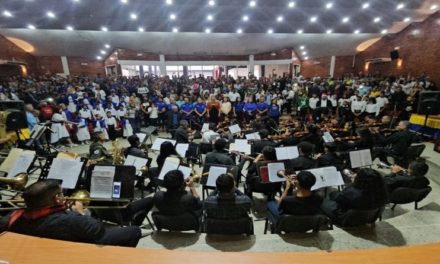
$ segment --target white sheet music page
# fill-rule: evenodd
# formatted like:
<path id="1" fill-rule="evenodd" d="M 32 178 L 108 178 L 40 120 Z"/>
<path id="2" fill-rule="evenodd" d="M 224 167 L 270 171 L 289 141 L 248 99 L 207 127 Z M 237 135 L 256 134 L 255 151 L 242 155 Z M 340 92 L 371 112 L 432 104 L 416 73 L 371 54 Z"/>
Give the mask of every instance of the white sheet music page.
<path id="1" fill-rule="evenodd" d="M 160 138 L 156 138 L 156 139 L 153 144 L 151 148 L 152 150 L 156 150 L 159 151 L 160 149 L 160 147 L 162 143 L 167 141 L 172 143 L 174 146 L 176 143 L 176 141 L 175 140 Z"/>
<path id="2" fill-rule="evenodd" d="M 240 133 L 241 131 L 241 129 L 239 125 L 238 124 L 234 124 L 236 125 L 229 126 L 229 129 L 232 135 L 233 134 Z"/>
<path id="3" fill-rule="evenodd" d="M 209 123 L 204 123 L 201 130 L 201 133 L 203 133 L 207 131 L 209 131 Z"/>
<path id="4" fill-rule="evenodd" d="M 178 143 L 175 148 L 177 153 L 182 157 L 185 157 L 186 155 L 187 150 L 188 152 L 189 144 L 187 143 Z"/>
<path id="5" fill-rule="evenodd" d="M 372 161 L 370 149 L 363 149 L 365 150 L 350 151 L 349 153 L 350 159 L 350 163 L 352 168 L 356 168 L 368 166 L 372 165 Z"/>
<path id="6" fill-rule="evenodd" d="M 144 165 L 145 167 L 149 159 L 146 159 L 138 157 L 132 155 L 128 155 L 124 162 L 124 165 L 130 166 L 134 166 L 139 172 Z"/>
<path id="7" fill-rule="evenodd" d="M 329 132 L 324 132 L 322 137 L 325 143 L 329 143 L 334 142 L 334 138 L 332 136 Z"/>
<path id="8" fill-rule="evenodd" d="M 159 175 L 158 179 L 163 180 L 166 173 L 172 170 L 177 170 L 179 166 L 180 161 L 177 159 L 171 158 L 167 158 L 164 162 L 162 169 Z"/>
<path id="9" fill-rule="evenodd" d="M 90 194 L 91 198 L 112 198 L 113 192 L 113 185 L 115 173 L 115 166 L 95 166 L 91 178 L 91 183 Z"/>
<path id="10" fill-rule="evenodd" d="M 334 166 L 329 166 L 331 167 L 324 167 L 315 169 L 307 170 L 308 171 L 312 173 L 315 177 L 316 179 L 316 183 L 312 186 L 311 190 L 315 190 L 326 187 L 345 185 L 341 174 Z"/>
<path id="11" fill-rule="evenodd" d="M 277 175 L 278 171 L 283 170 L 284 172 L 285 168 L 284 163 L 280 162 L 278 163 L 269 163 L 267 164 L 268 170 L 269 181 L 272 182 L 283 182 L 285 181 L 285 177 L 280 177 Z"/>
<path id="12" fill-rule="evenodd" d="M 192 169 L 190 167 L 182 166 L 180 165 L 178 168 L 178 170 L 182 172 L 184 176 L 185 179 L 191 176 Z"/>
<path id="13" fill-rule="evenodd" d="M 222 174 L 227 173 L 227 168 L 225 167 L 210 166 L 207 182 L 206 185 L 212 187 L 216 187 L 216 181 L 218 177 Z"/>
<path id="14" fill-rule="evenodd" d="M 80 175 L 83 164 L 80 160 L 70 159 L 59 158 L 55 158 L 52 163 L 48 174 L 47 178 L 51 179 L 55 179 L 62 180 L 62 188 L 67 189 L 75 189 L 78 179 Z"/>
<path id="15" fill-rule="evenodd" d="M 258 132 L 254 132 L 256 133 L 246 134 L 245 136 L 247 140 L 260 140 L 261 138 Z"/>
<path id="16" fill-rule="evenodd" d="M 35 155 L 30 153 L 25 153 L 25 152 L 21 154 L 20 154 L 16 160 L 15 164 L 8 173 L 7 177 L 10 178 L 10 177 L 14 177 L 18 174 L 24 172 L 25 174 L 31 165 L 35 157 Z"/>
<path id="17" fill-rule="evenodd" d="M 137 137 L 139 138 L 139 142 L 142 143 L 143 143 L 145 139 L 147 136 L 145 133 L 136 133 Z"/>
<path id="18" fill-rule="evenodd" d="M 300 155 L 299 154 L 297 146 L 290 146 L 286 147 L 281 147 L 275 148 L 277 159 L 278 160 L 286 160 L 296 158 Z"/>

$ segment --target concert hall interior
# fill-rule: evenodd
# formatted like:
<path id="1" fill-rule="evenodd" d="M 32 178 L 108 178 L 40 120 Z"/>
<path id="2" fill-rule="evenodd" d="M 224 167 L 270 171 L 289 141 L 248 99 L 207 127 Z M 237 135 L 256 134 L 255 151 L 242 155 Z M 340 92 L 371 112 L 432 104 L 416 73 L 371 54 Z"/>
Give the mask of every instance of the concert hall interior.
<path id="1" fill-rule="evenodd" d="M 133 262 L 170 263 L 187 259 L 193 263 L 211 262 L 264 263 L 270 262 L 352 263 L 355 257 L 361 263 L 439 263 L 440 221 L 440 0 L 88 0 L 1 0 L 0 5 L 0 263 L 114 263 Z"/>

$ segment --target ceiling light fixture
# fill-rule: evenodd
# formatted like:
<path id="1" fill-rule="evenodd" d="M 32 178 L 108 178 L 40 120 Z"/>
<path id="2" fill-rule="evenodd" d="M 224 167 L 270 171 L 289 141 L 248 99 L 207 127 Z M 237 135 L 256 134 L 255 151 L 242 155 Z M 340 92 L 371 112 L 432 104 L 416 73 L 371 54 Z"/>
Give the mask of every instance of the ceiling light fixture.
<path id="1" fill-rule="evenodd" d="M 243 16 L 242 20 L 244 21 L 248 21 L 249 19 L 250 18 L 246 15 L 244 16 Z"/>
<path id="2" fill-rule="evenodd" d="M 386 34 L 388 31 L 389 30 L 383 29 L 381 32 L 381 34 Z"/>
<path id="3" fill-rule="evenodd" d="M 237 29 L 236 33 L 241 34 L 243 33 L 242 29 Z"/>
<path id="4" fill-rule="evenodd" d="M 4 10 L 3 13 L 4 16 L 7 17 L 12 17 L 13 16 L 12 13 L 7 10 Z"/>
<path id="5" fill-rule="evenodd" d="M 401 3 L 397 5 L 396 9 L 399 10 L 404 8 L 406 6 L 402 3 Z"/>
<path id="6" fill-rule="evenodd" d="M 346 23 L 351 19 L 349 17 L 345 17 L 342 19 L 342 23 Z"/>
<path id="7" fill-rule="evenodd" d="M 369 3 L 365 3 L 362 5 L 362 9 L 366 9 L 369 8 L 370 4 Z"/>
<path id="8" fill-rule="evenodd" d="M 376 23 L 380 22 L 381 20 L 381 18 L 379 17 L 375 17 L 377 18 L 374 18 L 373 22 Z"/>
<path id="9" fill-rule="evenodd" d="M 100 50 L 100 53 L 104 55 L 105 54 L 107 53 L 103 50 Z"/>
<path id="10" fill-rule="evenodd" d="M 269 34 L 273 34 L 273 29 L 268 29 L 267 33 Z"/>
<path id="11" fill-rule="evenodd" d="M 306 56 L 306 57 L 303 58 L 306 60 L 308 60 L 310 58 Z"/>
<path id="12" fill-rule="evenodd" d="M 326 5 L 326 9 L 331 9 L 333 7 L 333 3 L 327 3 Z"/>
<path id="13" fill-rule="evenodd" d="M 179 31 L 178 28 L 174 27 L 172 30 L 173 33 L 177 33 Z"/>
<path id="14" fill-rule="evenodd" d="M 403 21 L 406 22 L 408 22 L 412 19 L 410 17 L 406 17 Z"/>
<path id="15" fill-rule="evenodd" d="M 27 25 L 28 30 L 29 29 L 32 29 L 33 30 L 37 28 L 33 25 L 31 24 Z"/>
<path id="16" fill-rule="evenodd" d="M 101 28 L 102 31 L 107 32 L 108 30 L 108 28 L 104 26 Z"/>
<path id="17" fill-rule="evenodd" d="M 214 6 L 215 5 L 215 1 L 211 0 L 207 3 L 211 6 Z"/>
<path id="18" fill-rule="evenodd" d="M 109 44 L 105 44 L 105 48 L 108 49 L 111 47 Z"/>
<path id="19" fill-rule="evenodd" d="M 213 16 L 212 15 L 208 15 L 207 18 L 208 21 L 212 21 L 213 20 Z"/>
<path id="20" fill-rule="evenodd" d="M 357 28 L 354 32 L 354 34 L 359 34 L 360 32 L 359 28 L 358 30 Z"/>
<path id="21" fill-rule="evenodd" d="M 435 4 L 430 6 L 430 10 L 435 10 L 439 7 L 437 6 L 439 5 Z"/>
<path id="22" fill-rule="evenodd" d="M 52 18 L 56 18 L 56 15 L 51 11 L 49 11 L 46 13 L 47 17 Z"/>
<path id="23" fill-rule="evenodd" d="M 171 20 L 175 20 L 176 19 L 176 15 L 174 14 L 170 14 L 170 18 Z"/>
<path id="24" fill-rule="evenodd" d="M 307 53 L 308 52 L 304 51 L 303 50 L 302 55 L 307 55 Z"/>
<path id="25" fill-rule="evenodd" d="M 295 6 L 295 2 L 289 2 L 288 5 L 289 8 L 294 8 Z"/>
<path id="26" fill-rule="evenodd" d="M 303 45 L 299 47 L 301 48 L 299 49 L 304 50 L 305 48 L 305 46 Z"/>
<path id="27" fill-rule="evenodd" d="M 205 33 L 209 34 L 210 32 L 211 34 L 211 29 L 210 28 L 206 28 L 205 31 Z"/>
<path id="28" fill-rule="evenodd" d="M 250 1 L 249 4 L 250 7 L 255 7 L 256 5 L 256 1 Z"/>
<path id="29" fill-rule="evenodd" d="M 331 34 L 332 33 L 332 29 L 328 29 L 326 32 L 326 34 Z"/>
<path id="30" fill-rule="evenodd" d="M 133 13 L 132 14 L 131 12 L 130 17 L 132 20 L 136 20 L 138 18 L 137 14 Z"/>
<path id="31" fill-rule="evenodd" d="M 96 58 L 97 60 L 101 60 L 103 58 L 101 56 L 97 56 Z"/>
<path id="32" fill-rule="evenodd" d="M 74 29 L 72 26 L 68 25 L 67 27 L 66 25 L 66 30 L 73 31 Z"/>
<path id="33" fill-rule="evenodd" d="M 144 32 L 144 28 L 143 27 L 139 27 L 138 30 L 140 32 Z"/>
<path id="34" fill-rule="evenodd" d="M 314 23 L 315 22 L 316 22 L 318 18 L 315 16 L 314 16 L 310 18 L 310 22 Z"/>
<path id="35" fill-rule="evenodd" d="M 298 29 L 297 32 L 297 34 L 303 34 L 303 30 L 302 29 Z"/>
<path id="36" fill-rule="evenodd" d="M 173 1 L 171 0 L 166 0 L 166 4 L 168 5 L 172 5 L 173 3 Z"/>
<path id="37" fill-rule="evenodd" d="M 282 17 L 284 16 L 278 16 L 277 18 L 277 22 L 282 22 L 284 18 Z"/>

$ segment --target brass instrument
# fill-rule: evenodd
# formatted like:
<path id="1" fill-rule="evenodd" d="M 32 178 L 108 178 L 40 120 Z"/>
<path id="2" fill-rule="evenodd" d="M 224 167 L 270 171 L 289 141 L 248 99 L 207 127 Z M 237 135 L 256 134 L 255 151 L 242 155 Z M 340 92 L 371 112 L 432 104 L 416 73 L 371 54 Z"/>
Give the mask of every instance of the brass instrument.
<path id="1" fill-rule="evenodd" d="M 29 179 L 29 175 L 26 173 L 20 173 L 12 177 L 4 177 L 0 178 L 0 183 L 6 184 L 7 185 L 13 190 L 17 190 L 19 191 L 24 189 Z"/>
<path id="2" fill-rule="evenodd" d="M 120 165 L 124 164 L 125 159 L 122 146 L 121 145 L 120 139 L 117 139 L 112 142 L 113 149 L 112 151 L 113 161 L 113 165 Z"/>

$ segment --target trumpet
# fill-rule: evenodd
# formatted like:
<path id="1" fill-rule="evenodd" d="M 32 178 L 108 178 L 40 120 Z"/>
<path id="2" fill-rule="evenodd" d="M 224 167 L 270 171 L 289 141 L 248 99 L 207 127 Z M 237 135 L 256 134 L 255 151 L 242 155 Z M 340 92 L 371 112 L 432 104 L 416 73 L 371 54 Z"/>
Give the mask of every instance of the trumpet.
<path id="1" fill-rule="evenodd" d="M 379 169 L 380 168 L 392 169 L 393 166 L 385 164 L 384 162 L 380 162 L 378 165 Z M 406 173 L 409 171 L 407 169 L 403 169 L 402 167 L 401 172 Z"/>
<path id="2" fill-rule="evenodd" d="M 8 186 L 13 190 L 15 190 L 19 191 L 24 189 L 29 179 L 29 175 L 26 173 L 20 173 L 12 177 L 4 178 L 0 178 L 0 183 L 6 184 Z"/>

